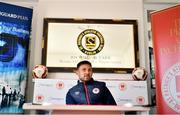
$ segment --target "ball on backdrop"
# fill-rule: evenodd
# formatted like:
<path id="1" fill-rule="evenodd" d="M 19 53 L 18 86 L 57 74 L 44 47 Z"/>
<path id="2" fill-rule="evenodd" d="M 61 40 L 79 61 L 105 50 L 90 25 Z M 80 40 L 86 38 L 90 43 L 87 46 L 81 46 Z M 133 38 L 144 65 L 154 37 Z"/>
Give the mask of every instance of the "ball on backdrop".
<path id="1" fill-rule="evenodd" d="M 146 80 L 146 79 L 148 75 L 147 70 L 146 72 L 145 68 L 141 67 L 138 67 L 134 68 L 132 72 L 132 76 L 134 80 Z"/>
<path id="2" fill-rule="evenodd" d="M 32 74 L 34 78 L 46 78 L 48 73 L 48 70 L 46 66 L 42 65 L 36 65 L 33 70 Z"/>

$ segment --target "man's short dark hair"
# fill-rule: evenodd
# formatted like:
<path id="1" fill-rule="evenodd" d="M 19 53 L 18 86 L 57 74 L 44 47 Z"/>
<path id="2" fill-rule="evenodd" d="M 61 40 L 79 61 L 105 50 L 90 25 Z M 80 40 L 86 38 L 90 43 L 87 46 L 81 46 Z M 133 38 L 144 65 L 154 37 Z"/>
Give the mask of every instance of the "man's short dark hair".
<path id="1" fill-rule="evenodd" d="M 91 66 L 92 67 L 91 63 L 89 61 L 85 60 L 80 62 L 77 64 L 77 69 L 82 65 L 87 64 Z"/>

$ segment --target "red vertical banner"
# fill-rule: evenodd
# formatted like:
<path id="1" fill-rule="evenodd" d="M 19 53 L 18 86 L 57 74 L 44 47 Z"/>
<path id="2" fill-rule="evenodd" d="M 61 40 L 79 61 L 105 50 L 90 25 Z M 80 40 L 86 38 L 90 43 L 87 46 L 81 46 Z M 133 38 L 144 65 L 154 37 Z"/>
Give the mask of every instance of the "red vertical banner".
<path id="1" fill-rule="evenodd" d="M 179 114 L 180 112 L 180 5 L 179 5 L 159 11 L 155 12 L 151 14 L 152 29 L 153 41 L 154 54 L 155 62 L 155 69 L 156 89 L 157 110 L 157 114 Z"/>

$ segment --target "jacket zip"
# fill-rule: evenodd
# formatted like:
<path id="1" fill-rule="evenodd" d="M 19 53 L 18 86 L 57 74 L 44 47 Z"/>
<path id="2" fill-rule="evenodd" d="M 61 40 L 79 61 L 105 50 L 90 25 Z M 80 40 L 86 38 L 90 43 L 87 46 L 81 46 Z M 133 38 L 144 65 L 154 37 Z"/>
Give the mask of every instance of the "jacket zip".
<path id="1" fill-rule="evenodd" d="M 84 87 L 86 96 L 87 104 L 90 105 L 89 95 L 87 94 L 89 94 L 88 91 L 86 84 L 84 82 Z"/>

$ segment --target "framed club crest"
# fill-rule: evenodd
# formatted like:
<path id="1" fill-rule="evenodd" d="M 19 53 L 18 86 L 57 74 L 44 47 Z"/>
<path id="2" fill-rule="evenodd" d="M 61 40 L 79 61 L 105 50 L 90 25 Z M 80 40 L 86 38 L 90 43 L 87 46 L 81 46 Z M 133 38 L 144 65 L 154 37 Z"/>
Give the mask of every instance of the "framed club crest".
<path id="1" fill-rule="evenodd" d="M 139 66 L 138 53 L 138 43 L 137 20 L 122 20 L 100 19 L 75 19 L 53 18 L 44 18 L 43 38 L 44 43 L 42 51 L 42 64 L 47 65 L 49 72 L 72 72 L 76 67 L 77 63 L 83 60 L 87 60 L 91 62 L 93 67 L 93 71 L 96 72 L 122 73 L 127 73 L 132 72 L 133 68 Z"/>

